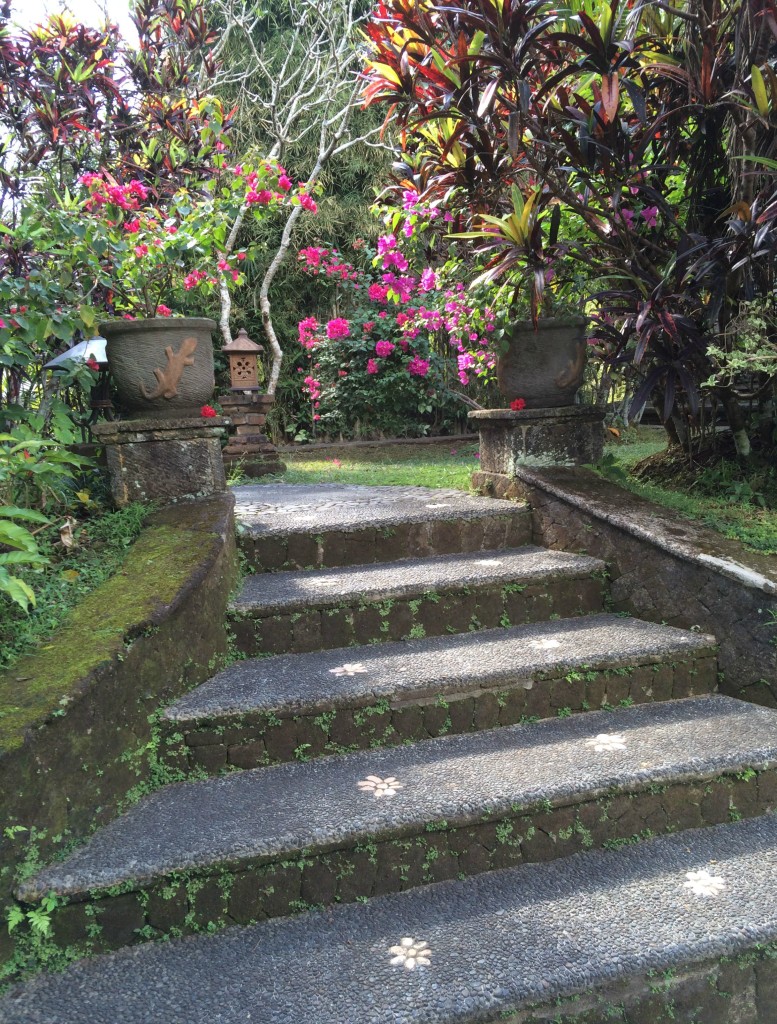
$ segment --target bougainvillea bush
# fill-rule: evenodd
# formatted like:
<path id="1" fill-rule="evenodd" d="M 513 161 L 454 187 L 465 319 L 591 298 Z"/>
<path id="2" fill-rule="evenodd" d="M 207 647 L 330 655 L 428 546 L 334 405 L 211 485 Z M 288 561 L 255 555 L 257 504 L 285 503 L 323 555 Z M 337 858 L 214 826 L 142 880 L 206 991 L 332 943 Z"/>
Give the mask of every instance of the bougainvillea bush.
<path id="1" fill-rule="evenodd" d="M 254 240 L 227 253 L 227 237 L 244 206 L 255 223 L 282 207 L 298 205 L 315 213 L 316 205 L 303 182 L 295 186 L 282 166 L 274 162 L 244 160 L 234 165 L 217 151 L 210 176 L 189 182 L 166 200 L 160 200 L 137 178 L 123 184 L 108 172 L 86 173 L 78 179 L 85 195 L 62 205 L 56 216 L 63 236 L 63 257 L 69 259 L 90 302 L 106 313 L 128 317 L 180 315 L 187 307 L 189 294 L 196 291 L 211 295 L 223 284 L 231 289 L 245 284 L 245 269 L 260 255 L 261 245 Z"/>
<path id="2" fill-rule="evenodd" d="M 329 300 L 328 315 L 308 316 L 299 322 L 299 344 L 305 356 L 298 370 L 303 393 L 310 402 L 311 419 L 315 432 L 329 436 L 418 436 L 434 431 L 463 428 L 468 405 L 473 403 L 463 392 L 470 384 L 479 384 L 481 393 L 493 376 L 495 315 L 491 308 L 475 304 L 461 280 L 456 280 L 452 265 L 436 270 L 428 264 L 419 269 L 418 239 L 414 240 L 419 221 L 418 213 L 409 211 L 403 218 L 390 217 L 396 229 L 381 234 L 374 252 L 357 239 L 354 263 L 335 249 L 312 245 L 300 251 L 299 260 L 306 273 L 317 279 Z"/>

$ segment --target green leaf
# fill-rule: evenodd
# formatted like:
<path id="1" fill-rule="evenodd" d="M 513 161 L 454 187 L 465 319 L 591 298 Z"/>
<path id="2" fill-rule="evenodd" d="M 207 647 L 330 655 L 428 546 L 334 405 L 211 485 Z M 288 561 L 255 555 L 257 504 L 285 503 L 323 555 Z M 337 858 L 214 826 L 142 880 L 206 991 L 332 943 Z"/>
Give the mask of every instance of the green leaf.
<path id="1" fill-rule="evenodd" d="M 20 508 L 16 506 L 0 506 L 0 517 L 25 520 L 47 525 L 51 522 L 44 514 L 36 510 L 24 508 Z"/>
<path id="2" fill-rule="evenodd" d="M 4 594 L 12 601 L 17 604 L 26 612 L 30 605 L 35 606 L 35 597 L 34 593 L 27 583 L 17 577 L 12 576 L 0 565 L 0 593 Z"/>
<path id="3" fill-rule="evenodd" d="M 762 72 L 756 65 L 751 66 L 751 83 L 758 111 L 761 116 L 768 117 L 770 107 L 765 84 Z"/>
<path id="4" fill-rule="evenodd" d="M 12 933 L 14 929 L 24 922 L 25 918 L 25 914 L 19 906 L 15 905 L 9 908 L 6 915 L 6 919 L 9 933 Z"/>
<path id="5" fill-rule="evenodd" d="M 30 532 L 24 527 L 12 522 L 6 521 L 0 521 L 0 543 L 16 549 L 33 553 L 37 553 L 37 546 L 34 538 Z"/>
<path id="6" fill-rule="evenodd" d="M 44 937 L 49 937 L 52 930 L 51 921 L 49 912 L 42 908 L 37 908 L 27 912 L 27 918 L 30 924 L 32 931 Z"/>

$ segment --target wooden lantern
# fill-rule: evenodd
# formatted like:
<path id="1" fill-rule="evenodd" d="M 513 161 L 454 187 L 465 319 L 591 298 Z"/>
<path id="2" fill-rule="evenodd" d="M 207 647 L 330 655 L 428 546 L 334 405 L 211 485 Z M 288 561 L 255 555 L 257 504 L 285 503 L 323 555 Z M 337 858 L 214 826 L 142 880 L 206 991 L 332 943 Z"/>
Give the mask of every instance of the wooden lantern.
<path id="1" fill-rule="evenodd" d="M 231 386 L 232 391 L 259 391 L 258 360 L 259 353 L 263 352 L 263 347 L 249 339 L 244 328 L 241 328 L 235 338 L 221 350 L 228 355 Z"/>

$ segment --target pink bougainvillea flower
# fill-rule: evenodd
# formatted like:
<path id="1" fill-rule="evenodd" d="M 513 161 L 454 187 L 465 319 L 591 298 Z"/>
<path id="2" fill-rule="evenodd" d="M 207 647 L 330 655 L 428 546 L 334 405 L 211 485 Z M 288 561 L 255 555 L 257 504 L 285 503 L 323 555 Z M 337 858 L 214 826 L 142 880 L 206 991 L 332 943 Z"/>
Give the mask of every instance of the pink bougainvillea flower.
<path id="1" fill-rule="evenodd" d="M 141 258 L 148 255 L 149 249 L 146 244 L 142 244 L 135 246 L 134 250 L 136 257 Z"/>
<path id="2" fill-rule="evenodd" d="M 204 271 L 193 270 L 185 277 L 183 282 L 185 290 L 190 290 L 196 287 L 207 276 Z"/>
<path id="3" fill-rule="evenodd" d="M 125 222 L 124 226 L 124 230 L 128 233 L 132 234 L 138 232 L 140 228 L 140 220 L 136 218 Z"/>
<path id="4" fill-rule="evenodd" d="M 268 204 L 272 199 L 272 193 L 268 190 L 261 190 L 257 192 L 253 187 L 247 193 L 245 199 L 246 204 L 251 205 L 259 204 L 264 205 Z"/>
<path id="5" fill-rule="evenodd" d="M 634 216 L 633 212 L 627 209 L 622 209 L 620 212 L 620 216 L 622 221 L 629 229 L 633 229 Z"/>
<path id="6" fill-rule="evenodd" d="M 377 374 L 379 371 L 379 364 L 374 359 L 370 358 L 367 362 L 367 366 L 366 369 L 368 374 L 373 375 Z"/>
<path id="7" fill-rule="evenodd" d="M 446 211 L 443 216 L 444 223 L 452 223 L 455 218 L 450 212 Z"/>
<path id="8" fill-rule="evenodd" d="M 520 411 L 526 408 L 526 403 L 525 399 L 519 397 L 513 400 L 510 404 L 510 409 L 514 411 Z"/>
<path id="9" fill-rule="evenodd" d="M 223 271 L 227 271 L 231 269 L 230 265 L 226 259 L 222 258 L 218 261 L 217 265 L 219 270 Z"/>
<path id="10" fill-rule="evenodd" d="M 374 321 L 365 321 L 362 328 L 364 333 L 368 333 L 373 329 L 375 325 Z"/>
<path id="11" fill-rule="evenodd" d="M 314 214 L 317 212 L 317 205 L 313 198 L 305 193 L 301 193 L 299 196 L 300 205 L 306 210 Z"/>
<path id="12" fill-rule="evenodd" d="M 384 303 L 387 299 L 388 287 L 384 285 L 373 283 L 368 288 L 368 296 L 371 301 Z"/>
<path id="13" fill-rule="evenodd" d="M 85 365 L 92 371 L 99 371 L 99 365 L 97 361 L 94 356 L 90 356 L 86 361 Z"/>
<path id="14" fill-rule="evenodd" d="M 645 207 L 641 212 L 640 216 L 644 219 L 647 226 L 652 228 L 657 226 L 657 221 L 658 209 L 655 205 L 650 207 Z"/>
<path id="15" fill-rule="evenodd" d="M 396 346 L 388 340 L 381 340 L 376 343 L 375 348 L 376 353 L 379 357 L 384 358 L 390 355 L 394 351 Z"/>
<path id="16" fill-rule="evenodd" d="M 409 265 L 405 256 L 400 251 L 392 251 L 384 254 L 383 259 L 383 265 L 384 269 L 394 268 L 401 273 L 407 270 Z"/>
<path id="17" fill-rule="evenodd" d="M 377 253 L 382 256 L 387 254 L 393 250 L 396 246 L 397 242 L 396 238 L 394 234 L 387 234 L 389 235 L 380 236 L 377 243 Z"/>
<path id="18" fill-rule="evenodd" d="M 133 314 L 126 313 L 122 315 L 122 318 L 127 320 L 132 321 L 136 320 L 136 318 Z"/>
<path id="19" fill-rule="evenodd" d="M 218 141 L 215 146 L 216 152 L 222 153 L 226 151 L 227 147 L 222 141 Z"/>
<path id="20" fill-rule="evenodd" d="M 5 329 L 6 327 L 6 322 L 1 317 L 0 319 L 0 329 Z"/>
<path id="21" fill-rule="evenodd" d="M 176 234 L 178 230 L 177 226 L 173 224 L 167 225 L 164 229 L 166 233 L 172 236 Z"/>
<path id="22" fill-rule="evenodd" d="M 212 406 L 208 405 L 202 405 L 200 412 L 201 416 L 205 418 L 213 418 L 218 415 L 216 410 Z"/>
<path id="23" fill-rule="evenodd" d="M 423 292 L 427 292 L 433 290 L 437 287 L 437 276 L 434 270 L 430 268 L 425 268 L 421 275 L 420 284 L 420 290 Z"/>
<path id="24" fill-rule="evenodd" d="M 344 378 L 348 376 L 348 372 L 345 370 L 340 369 L 339 371 L 338 369 L 338 376 L 342 378 Z"/>
<path id="25" fill-rule="evenodd" d="M 327 322 L 326 329 L 327 337 L 331 340 L 343 337 L 348 337 L 350 334 L 350 326 L 348 320 L 344 318 L 335 318 Z"/>
<path id="26" fill-rule="evenodd" d="M 321 415 L 317 413 L 312 416 L 313 421 L 320 421 L 321 419 Z"/>
<path id="27" fill-rule="evenodd" d="M 160 303 L 157 307 L 156 311 L 157 315 L 164 317 L 170 317 L 172 314 L 172 310 L 165 305 Z"/>
<path id="28" fill-rule="evenodd" d="M 290 178 L 285 174 L 280 174 L 278 181 L 278 187 L 284 192 L 288 192 L 292 188 L 293 184 Z"/>
<path id="29" fill-rule="evenodd" d="M 316 267 L 320 266 L 322 262 L 322 258 L 328 254 L 328 250 L 315 246 L 311 246 L 300 250 L 298 255 L 300 260 L 304 260 L 307 265 L 312 267 Z"/>
<path id="30" fill-rule="evenodd" d="M 407 370 L 410 375 L 422 377 L 426 377 L 428 373 L 430 364 L 428 360 L 425 360 L 415 355 L 407 366 Z"/>
<path id="31" fill-rule="evenodd" d="M 241 262 L 245 260 L 246 258 L 246 253 L 244 252 L 240 252 L 236 254 L 236 259 Z"/>

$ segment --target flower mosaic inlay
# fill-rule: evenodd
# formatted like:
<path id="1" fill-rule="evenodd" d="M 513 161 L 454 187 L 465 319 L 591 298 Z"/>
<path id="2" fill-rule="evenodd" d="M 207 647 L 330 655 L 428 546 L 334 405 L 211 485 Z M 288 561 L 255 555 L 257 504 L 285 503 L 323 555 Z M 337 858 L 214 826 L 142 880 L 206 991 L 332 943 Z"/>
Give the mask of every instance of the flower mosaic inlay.
<path id="1" fill-rule="evenodd" d="M 370 775 L 364 780 L 359 781 L 358 786 L 363 792 L 372 793 L 376 799 L 386 797 L 390 797 L 395 795 L 398 789 L 403 788 L 403 784 L 399 783 L 397 779 L 393 776 L 382 779 L 374 775 Z"/>
<path id="2" fill-rule="evenodd" d="M 695 895 L 710 896 L 714 896 L 719 894 L 725 887 L 725 880 L 720 876 L 713 875 L 705 869 L 699 869 L 701 870 L 688 872 L 686 876 L 685 888 L 689 888 Z"/>
<path id="3" fill-rule="evenodd" d="M 592 746 L 596 752 L 614 752 L 626 749 L 626 742 L 623 733 L 602 733 L 586 741 L 586 746 Z"/>
<path id="4" fill-rule="evenodd" d="M 356 663 L 347 663 L 329 670 L 331 674 L 338 676 L 352 676 L 357 674 L 366 673 L 368 670 L 361 661 Z"/>
<path id="5" fill-rule="evenodd" d="M 410 937 L 403 937 L 399 944 L 391 947 L 389 951 L 392 955 L 391 964 L 395 966 L 402 966 L 408 970 L 414 970 L 418 967 L 426 967 L 431 965 L 431 950 L 427 942 L 423 940 L 416 940 Z"/>

